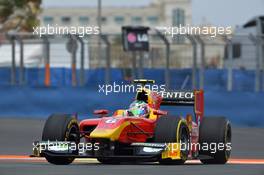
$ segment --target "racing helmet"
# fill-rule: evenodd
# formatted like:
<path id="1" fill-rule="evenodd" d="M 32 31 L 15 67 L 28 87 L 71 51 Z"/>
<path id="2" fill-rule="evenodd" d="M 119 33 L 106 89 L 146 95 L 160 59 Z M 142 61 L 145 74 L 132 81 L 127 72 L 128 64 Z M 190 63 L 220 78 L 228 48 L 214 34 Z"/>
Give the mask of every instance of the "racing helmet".
<path id="1" fill-rule="evenodd" d="M 146 117 L 149 113 L 149 109 L 148 104 L 143 101 L 137 100 L 134 101 L 134 102 L 130 104 L 129 109 L 128 111 L 134 115 L 132 116 L 141 116 Z"/>

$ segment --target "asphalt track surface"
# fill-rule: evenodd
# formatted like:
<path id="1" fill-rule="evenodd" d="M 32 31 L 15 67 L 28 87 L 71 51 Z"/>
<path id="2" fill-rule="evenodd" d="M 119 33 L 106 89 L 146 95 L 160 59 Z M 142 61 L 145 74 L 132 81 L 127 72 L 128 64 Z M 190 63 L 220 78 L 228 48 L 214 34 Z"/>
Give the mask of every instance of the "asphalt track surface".
<path id="1" fill-rule="evenodd" d="M 58 166 L 49 164 L 42 158 L 29 158 L 32 148 L 32 142 L 41 138 L 41 132 L 44 124 L 44 120 L 28 119 L 0 119 L 0 175 L 55 175 L 59 174 L 68 175 L 84 174 L 91 175 L 95 174 L 102 175 L 118 175 L 131 174 L 135 175 L 140 174 L 149 175 L 156 175 L 161 174 L 165 175 L 169 174 L 180 175 L 189 175 L 193 174 L 200 175 L 264 175 L 264 136 L 264 128 L 249 128 L 233 127 L 232 140 L 232 155 L 229 163 L 225 165 L 203 165 L 198 162 L 200 161 L 191 161 L 184 165 L 170 166 L 160 165 L 156 163 L 127 164 L 117 165 L 102 165 L 93 159 L 77 159 L 73 164 L 65 166 Z"/>

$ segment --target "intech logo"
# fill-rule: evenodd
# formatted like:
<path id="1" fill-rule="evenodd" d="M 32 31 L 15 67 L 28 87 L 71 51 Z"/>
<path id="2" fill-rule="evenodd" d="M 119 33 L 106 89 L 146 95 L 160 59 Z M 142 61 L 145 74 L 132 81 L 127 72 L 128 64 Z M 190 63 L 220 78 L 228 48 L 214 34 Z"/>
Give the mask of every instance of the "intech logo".
<path id="1" fill-rule="evenodd" d="M 164 92 L 159 92 L 159 93 L 163 98 L 167 98 L 180 99 L 188 99 L 193 100 L 194 98 L 194 93 L 192 92 L 168 92 L 162 91 Z"/>

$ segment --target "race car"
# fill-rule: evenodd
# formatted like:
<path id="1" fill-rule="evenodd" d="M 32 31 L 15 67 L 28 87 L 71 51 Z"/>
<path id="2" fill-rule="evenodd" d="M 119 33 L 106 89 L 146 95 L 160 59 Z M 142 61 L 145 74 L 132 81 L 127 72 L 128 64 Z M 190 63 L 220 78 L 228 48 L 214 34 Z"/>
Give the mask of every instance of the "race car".
<path id="1" fill-rule="evenodd" d="M 231 123 L 224 117 L 204 117 L 204 95 L 203 90 L 183 91 L 166 91 L 156 92 L 146 88 L 144 85 L 155 82 L 152 80 L 134 80 L 134 83 L 140 83 L 142 88 L 138 91 L 134 100 L 126 109 L 118 109 L 110 116 L 108 110 L 102 109 L 94 111 L 95 117 L 83 120 L 79 122 L 76 114 L 52 114 L 46 121 L 42 135 L 42 140 L 34 143 L 34 156 L 44 156 L 49 163 L 56 164 L 61 164 L 65 165 L 73 162 L 75 158 L 95 158 L 100 162 L 104 164 L 118 164 L 122 162 L 135 161 L 159 162 L 161 164 L 184 164 L 186 160 L 198 159 L 205 164 L 224 164 L 228 161 L 231 151 Z M 188 106 L 193 107 L 193 114 L 186 114 L 186 116 L 180 116 L 176 114 L 170 114 L 166 111 L 161 109 L 166 105 L 176 108 L 179 106 Z"/>

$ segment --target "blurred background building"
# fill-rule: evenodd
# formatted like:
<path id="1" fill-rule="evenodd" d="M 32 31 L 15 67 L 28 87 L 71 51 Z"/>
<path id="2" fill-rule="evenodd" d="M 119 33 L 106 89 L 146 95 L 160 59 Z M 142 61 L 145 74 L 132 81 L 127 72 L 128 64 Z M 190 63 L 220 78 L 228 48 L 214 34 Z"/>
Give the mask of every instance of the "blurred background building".
<path id="1" fill-rule="evenodd" d="M 101 25 L 102 23 L 101 31 L 102 33 L 110 36 L 113 44 L 111 47 L 112 52 L 111 53 L 112 62 L 111 67 L 116 68 L 121 67 L 128 68 L 132 66 L 130 62 L 132 55 L 123 52 L 121 45 L 121 27 L 125 25 L 138 26 L 148 26 L 153 30 L 157 27 L 161 26 L 176 27 L 181 25 L 192 24 L 192 0 L 154 0 L 143 6 L 103 6 L 102 8 Z M 96 26 L 98 22 L 97 20 L 98 10 L 97 6 L 75 7 L 57 7 L 52 6 L 48 7 L 44 7 L 41 12 L 39 17 L 41 26 L 51 25 L 52 26 Z M 170 55 L 172 59 L 169 65 L 173 68 L 188 68 L 192 66 L 192 46 L 186 37 L 182 36 L 176 36 L 173 38 L 168 37 L 172 42 Z M 215 44 L 206 46 L 206 64 L 210 67 L 223 67 L 224 47 L 224 43 L 222 39 L 217 37 L 207 41 Z M 149 68 L 153 67 L 160 68 L 165 66 L 165 59 L 160 59 L 165 56 L 164 43 L 159 39 L 153 37 L 152 40 L 154 44 L 149 53 L 144 53 L 144 66 Z M 70 67 L 71 63 L 70 55 L 65 48 L 65 41 L 61 42 L 54 42 L 50 48 L 51 56 L 52 58 L 50 63 L 54 67 Z M 85 67 L 88 68 L 105 67 L 105 58 L 98 58 L 98 54 L 96 43 L 96 39 L 89 39 L 89 47 L 85 47 L 86 56 L 86 62 Z M 25 52 L 25 66 L 40 66 L 44 64 L 43 51 L 41 45 L 34 45 L 34 48 L 31 53 Z M 6 53 L 7 60 L 11 55 L 11 47 L 2 47 L 1 50 Z M 8 61 L 5 60 L 0 64 L 7 65 Z M 18 56 L 20 55 L 18 47 L 16 50 Z M 198 59 L 198 64 L 201 64 L 201 59 Z M 93 50 L 93 52 L 89 52 L 89 50 Z"/>
<path id="2" fill-rule="evenodd" d="M 102 15 L 101 19 L 102 25 L 102 32 L 106 34 L 121 34 L 121 27 L 125 25 L 146 26 L 154 27 L 161 26 L 176 26 L 188 24 L 192 24 L 192 17 L 191 0 L 153 0 L 150 4 L 143 6 L 118 6 L 103 6 L 102 11 Z M 97 7 L 79 7 L 74 8 L 68 7 L 54 7 L 44 8 L 42 13 L 40 17 L 41 25 L 46 25 L 48 24 L 53 25 L 57 24 L 63 26 L 78 26 L 97 25 Z"/>

